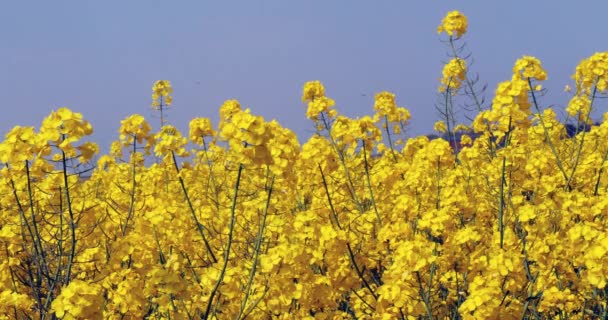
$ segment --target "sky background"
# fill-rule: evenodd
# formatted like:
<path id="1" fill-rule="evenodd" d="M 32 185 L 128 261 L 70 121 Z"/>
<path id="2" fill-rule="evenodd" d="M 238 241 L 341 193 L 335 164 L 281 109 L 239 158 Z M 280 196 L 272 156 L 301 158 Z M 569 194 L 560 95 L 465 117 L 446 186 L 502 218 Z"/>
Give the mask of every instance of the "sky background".
<path id="1" fill-rule="evenodd" d="M 93 138 L 104 151 L 117 136 L 121 120 L 130 114 L 141 113 L 158 129 L 160 118 L 150 107 L 152 83 L 160 78 L 170 80 L 174 89 L 174 102 L 167 119 L 186 134 L 189 120 L 195 117 L 209 117 L 217 124 L 218 107 L 227 99 L 237 99 L 254 113 L 279 122 L 295 131 L 302 143 L 314 132 L 312 122 L 305 118 L 306 107 L 301 101 L 302 86 L 308 80 L 321 80 L 341 113 L 354 117 L 373 113 L 374 93 L 386 90 L 396 94 L 398 105 L 407 107 L 413 116 L 408 135 L 430 134 L 438 115 L 434 108 L 443 63 L 447 60 L 447 48 L 435 30 L 447 12 L 458 9 L 469 18 L 469 31 L 463 38 L 476 61 L 472 68 L 488 86 L 487 99 L 491 99 L 497 84 L 510 78 L 513 62 L 524 54 L 539 57 L 550 76 L 543 86 L 549 90 L 540 104 L 563 110 L 569 96 L 563 91 L 579 61 L 598 51 L 607 51 L 605 16 L 608 11 L 608 1 L 467 1 L 345 0 L 153 1 L 5 1 L 0 14 L 0 96 L 4 111 L 0 121 L 2 136 L 15 125 L 38 125 L 51 110 L 66 106 L 82 114 L 94 127 Z"/>

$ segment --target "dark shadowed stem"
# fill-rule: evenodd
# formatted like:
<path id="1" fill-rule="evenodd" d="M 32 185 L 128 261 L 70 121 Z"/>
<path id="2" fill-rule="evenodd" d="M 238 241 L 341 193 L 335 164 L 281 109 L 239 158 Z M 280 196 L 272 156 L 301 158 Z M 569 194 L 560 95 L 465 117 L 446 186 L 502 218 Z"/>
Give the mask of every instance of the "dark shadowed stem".
<path id="1" fill-rule="evenodd" d="M 30 224 L 27 219 L 25 210 L 18 196 L 16 186 L 13 179 L 11 177 L 10 181 L 14 198 L 20 213 L 20 217 L 23 222 L 32 241 L 34 249 L 34 263 L 36 266 L 37 271 L 36 277 L 41 280 L 42 276 L 42 268 L 39 264 L 46 261 L 41 261 L 41 255 L 37 244 L 36 237 L 33 230 Z M 42 288 L 38 286 L 35 286 L 35 282 L 31 280 L 31 288 L 37 301 L 35 302 L 38 304 L 41 317 L 43 317 L 45 308 L 42 307 L 42 302 L 40 299 Z M 26 242 L 27 237 L 22 231 L 22 235 L 24 242 L 23 246 L 25 251 L 27 240 Z M 26 168 L 28 183 L 29 185 L 29 174 L 27 160 L 26 161 Z M 31 191 L 27 190 L 30 192 L 29 196 L 31 202 L 32 200 Z M 9 167 L 7 163 L 6 165 L 7 169 Z"/>
<path id="2" fill-rule="evenodd" d="M 391 151 L 392 156 L 394 161 L 397 162 L 397 158 L 395 152 L 390 131 L 389 126 L 388 116 L 386 115 L 384 116 L 385 124 L 385 129 L 387 136 L 387 137 Z"/>
<path id="3" fill-rule="evenodd" d="M 342 227 L 337 216 L 337 213 L 334 207 L 329 191 L 327 182 L 321 166 L 322 165 L 318 164 L 318 167 L 320 171 L 324 188 L 327 197 L 331 212 L 335 222 L 339 229 L 342 229 Z"/>
<path id="4" fill-rule="evenodd" d="M 347 247 L 349 255 L 350 258 L 353 263 L 353 265 L 357 274 L 362 281 L 364 286 L 366 287 L 375 300 L 377 300 L 378 296 L 375 292 L 371 287 L 367 280 L 365 278 L 360 268 L 356 262 L 353 250 L 352 249 L 350 243 L 347 243 Z"/>
<path id="5" fill-rule="evenodd" d="M 69 222 L 70 236 L 71 246 L 69 255 L 68 259 L 66 277 L 64 282 L 64 286 L 66 286 L 70 283 L 71 279 L 71 275 L 73 262 L 75 258 L 75 254 L 77 241 L 76 236 L 76 224 L 74 214 L 72 207 L 72 202 L 69 187 L 67 167 L 67 160 L 65 152 L 62 149 L 62 164 L 63 178 L 66 200 L 66 206 L 68 211 L 69 217 Z"/>
<path id="6" fill-rule="evenodd" d="M 506 157 L 503 157 L 500 184 L 500 196 L 499 207 L 498 220 L 498 224 L 500 235 L 500 248 L 503 249 L 504 235 L 504 224 L 505 202 L 504 187 L 506 183 Z"/>
<path id="7" fill-rule="evenodd" d="M 603 168 L 604 164 L 608 159 L 608 152 L 605 152 L 603 159 L 603 160 L 598 171 L 598 174 L 594 189 L 594 196 L 596 196 L 599 194 L 599 190 L 601 179 L 601 177 L 603 173 Z"/>
<path id="8" fill-rule="evenodd" d="M 419 294 L 421 298 L 423 301 L 427 315 L 429 319 L 433 319 L 432 310 L 430 301 L 430 297 L 428 296 L 426 291 L 424 289 L 422 284 L 422 280 L 419 272 L 415 270 L 415 272 L 419 286 Z"/>

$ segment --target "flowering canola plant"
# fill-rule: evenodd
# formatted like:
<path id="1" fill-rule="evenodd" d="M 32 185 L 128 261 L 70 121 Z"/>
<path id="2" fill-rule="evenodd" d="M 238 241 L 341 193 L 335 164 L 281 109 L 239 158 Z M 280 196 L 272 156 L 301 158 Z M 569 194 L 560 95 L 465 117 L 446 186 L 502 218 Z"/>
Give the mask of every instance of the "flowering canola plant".
<path id="1" fill-rule="evenodd" d="M 434 125 L 443 138 L 414 137 L 406 139 L 403 134 L 410 115 L 389 91 L 376 94 L 372 115 L 353 119 L 340 114 L 320 81 L 305 83 L 301 100 L 308 105 L 304 115 L 313 122 L 318 132 L 301 145 L 293 131 L 243 108 L 237 100 L 228 100 L 219 108 L 220 120 L 216 127 L 207 118 L 192 119 L 187 136 L 161 118 L 161 128 L 156 132 L 142 115 L 130 115 L 120 122 L 119 136 L 108 154 L 97 156 L 98 145 L 85 139 L 93 130 L 83 115 L 64 107 L 50 113 L 39 128 L 18 126 L 9 131 L 0 145 L 0 317 L 24 319 L 139 319 L 143 318 L 210 319 L 378 319 L 603 318 L 608 314 L 608 112 L 601 122 L 592 122 L 591 113 L 608 91 L 608 53 L 598 53 L 581 62 L 574 73 L 575 91 L 565 110 L 576 124 L 574 132 L 557 118 L 555 109 L 541 107 L 540 83 L 548 77 L 539 59 L 525 56 L 515 62 L 511 79 L 499 84 L 489 106 L 478 103 L 479 111 L 470 125 L 458 124 L 447 106 L 463 95 L 479 102 L 466 61 L 456 49 L 444 68 L 438 92 L 447 100 L 445 118 Z M 459 12 L 450 12 L 438 29 L 452 45 L 467 32 L 467 18 Z M 154 83 L 152 106 L 160 111 L 171 103 L 172 86 L 165 80 Z"/>

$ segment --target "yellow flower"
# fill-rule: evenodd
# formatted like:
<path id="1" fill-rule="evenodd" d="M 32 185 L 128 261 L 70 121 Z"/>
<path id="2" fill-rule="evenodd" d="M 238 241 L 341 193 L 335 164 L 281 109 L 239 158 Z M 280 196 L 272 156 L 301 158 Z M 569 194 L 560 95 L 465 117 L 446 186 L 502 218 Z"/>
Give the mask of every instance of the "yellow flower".
<path id="1" fill-rule="evenodd" d="M 455 94 L 460 87 L 462 82 L 466 77 L 466 61 L 462 59 L 458 58 L 453 58 L 446 64 L 445 64 L 442 72 L 443 76 L 441 80 L 441 85 L 439 89 L 440 92 L 443 92 L 451 88 L 453 94 Z"/>
<path id="2" fill-rule="evenodd" d="M 451 11 L 443 18 L 441 24 L 438 26 L 437 31 L 439 33 L 446 32 L 449 36 L 453 36 L 457 38 L 461 37 L 461 36 L 467 32 L 468 23 L 467 21 L 467 17 L 458 11 Z"/>
<path id="3" fill-rule="evenodd" d="M 179 156 L 187 156 L 188 154 L 184 147 L 186 145 L 187 141 L 176 128 L 170 125 L 166 125 L 161 128 L 161 131 L 155 135 L 156 144 L 154 147 L 154 151 L 157 157 L 166 157 L 170 156 L 172 151 Z"/>
<path id="4" fill-rule="evenodd" d="M 468 135 L 464 134 L 462 136 L 461 134 L 461 139 L 460 144 L 463 145 L 471 145 L 473 142 L 472 138 Z"/>
<path id="5" fill-rule="evenodd" d="M 539 81 L 542 81 L 547 79 L 546 71 L 542 68 L 540 60 L 534 57 L 530 56 L 524 56 L 517 60 L 513 68 L 513 73 L 522 76 L 522 79 L 533 78 Z"/>
<path id="6" fill-rule="evenodd" d="M 576 68 L 576 73 L 572 76 L 575 80 L 577 89 L 577 93 L 589 94 L 593 85 L 595 84 L 600 92 L 605 92 L 608 88 L 608 52 L 597 52 L 590 57 L 581 61 Z"/>
<path id="7" fill-rule="evenodd" d="M 325 95 L 325 89 L 323 85 L 320 81 L 316 80 L 318 81 L 312 81 L 306 82 L 303 88 L 302 100 L 303 102 L 312 101 Z"/>
<path id="8" fill-rule="evenodd" d="M 583 118 L 590 112 L 591 106 L 591 101 L 588 96 L 584 95 L 582 96 L 579 95 L 572 97 L 566 109 L 567 113 L 571 116 L 581 115 L 581 118 Z"/>
<path id="9" fill-rule="evenodd" d="M 381 116 L 389 115 L 393 115 L 396 111 L 397 106 L 395 100 L 395 94 L 390 92 L 384 91 L 375 95 L 375 99 L 374 110 Z"/>
<path id="10" fill-rule="evenodd" d="M 120 139 L 126 147 L 127 146 L 132 145 L 135 140 L 138 144 L 142 144 L 144 139 L 148 140 L 151 138 L 150 135 L 151 128 L 149 124 L 144 117 L 138 114 L 134 114 L 129 116 L 121 121 L 121 125 L 119 129 Z"/>
<path id="11" fill-rule="evenodd" d="M 335 106 L 335 102 L 333 99 L 323 96 L 322 96 L 312 100 L 308 103 L 308 108 L 306 114 L 306 118 L 313 120 L 317 120 L 320 114 L 326 111 L 331 119 L 329 112 L 331 107 Z"/>
<path id="12" fill-rule="evenodd" d="M 212 124 L 210 119 L 206 118 L 195 118 L 190 121 L 189 127 L 190 131 L 189 132 L 189 136 L 190 140 L 200 145 L 204 144 L 203 143 L 203 139 L 208 136 L 212 136 L 215 135 Z"/>
<path id="13" fill-rule="evenodd" d="M 433 125 L 434 130 L 440 132 L 440 133 L 444 133 L 448 130 L 447 129 L 445 122 L 440 120 L 440 121 L 435 122 L 434 127 Z"/>
<path id="14" fill-rule="evenodd" d="M 152 90 L 152 107 L 158 110 L 161 106 L 170 106 L 172 102 L 172 97 L 171 95 L 173 91 L 170 82 L 167 80 L 157 80 L 154 84 Z"/>

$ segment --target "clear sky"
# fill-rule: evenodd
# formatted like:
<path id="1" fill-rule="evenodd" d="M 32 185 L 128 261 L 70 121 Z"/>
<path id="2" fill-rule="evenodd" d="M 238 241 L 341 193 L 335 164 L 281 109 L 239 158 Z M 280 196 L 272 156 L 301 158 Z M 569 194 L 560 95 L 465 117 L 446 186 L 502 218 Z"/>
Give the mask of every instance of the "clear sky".
<path id="1" fill-rule="evenodd" d="M 437 114 L 434 108 L 442 65 L 446 58 L 446 49 L 435 29 L 447 11 L 459 10 L 469 17 L 469 31 L 465 39 L 475 59 L 473 69 L 487 85 L 489 100 L 498 82 L 509 79 L 514 61 L 523 55 L 537 56 L 548 71 L 549 79 L 544 86 L 550 90 L 542 100 L 543 106 L 555 105 L 562 109 L 568 98 L 563 90 L 579 61 L 598 51 L 607 51 L 606 19 L 608 1 L 459 1 L 353 0 L 143 1 L 5 1 L 0 12 L 0 98 L 5 111 L 0 119 L 0 132 L 4 134 L 15 125 L 38 125 L 51 110 L 66 106 L 81 113 L 94 125 L 94 138 L 103 150 L 116 138 L 121 119 L 133 113 L 143 114 L 157 129 L 159 119 L 150 107 L 152 83 L 157 79 L 169 79 L 174 87 L 174 105 L 168 114 L 168 120 L 186 133 L 188 120 L 194 117 L 209 117 L 216 121 L 218 108 L 224 100 L 234 98 L 268 120 L 274 118 L 297 133 L 302 143 L 313 131 L 311 122 L 305 118 L 305 107 L 300 100 L 302 85 L 308 80 L 321 80 L 325 85 L 327 95 L 335 99 L 340 112 L 352 117 L 372 113 L 374 93 L 385 90 L 396 93 L 398 105 L 407 107 L 413 115 L 409 133 L 413 135 L 430 133 Z"/>

